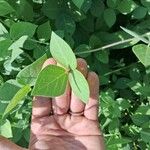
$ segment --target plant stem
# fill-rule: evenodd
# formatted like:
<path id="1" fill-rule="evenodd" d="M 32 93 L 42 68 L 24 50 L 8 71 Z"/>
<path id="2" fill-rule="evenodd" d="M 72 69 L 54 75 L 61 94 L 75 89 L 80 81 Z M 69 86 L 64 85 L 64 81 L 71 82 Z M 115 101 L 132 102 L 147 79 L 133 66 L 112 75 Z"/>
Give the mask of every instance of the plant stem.
<path id="1" fill-rule="evenodd" d="M 29 39 L 32 41 L 36 43 L 42 44 L 48 46 L 49 44 L 50 43 L 46 43 L 32 39 Z"/>
<path id="2" fill-rule="evenodd" d="M 117 69 L 110 72 L 104 74 L 104 76 L 106 76 L 110 75 L 114 73 L 116 73 L 120 71 L 125 70 L 135 65 L 140 63 L 140 61 L 136 62 L 130 65 L 126 66 L 122 68 Z"/>
<path id="3" fill-rule="evenodd" d="M 106 45 L 102 47 L 90 50 L 82 52 L 78 52 L 74 54 L 83 54 L 95 52 L 102 50 L 104 50 L 115 46 L 127 43 L 137 39 L 138 38 L 130 38 L 123 41 L 120 41 Z M 150 32 L 149 32 L 147 33 L 146 33 L 140 36 L 144 37 L 150 35 Z"/>

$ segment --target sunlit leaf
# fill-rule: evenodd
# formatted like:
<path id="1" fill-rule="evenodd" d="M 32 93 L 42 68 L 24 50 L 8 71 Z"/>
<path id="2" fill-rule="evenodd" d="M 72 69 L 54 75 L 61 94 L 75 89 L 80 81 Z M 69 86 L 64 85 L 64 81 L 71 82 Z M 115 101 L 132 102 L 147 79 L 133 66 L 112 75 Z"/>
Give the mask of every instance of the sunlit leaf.
<path id="1" fill-rule="evenodd" d="M 50 50 L 52 55 L 57 61 L 58 62 L 63 65 L 68 69 L 70 69 L 71 67 L 72 70 L 76 68 L 77 66 L 76 58 L 73 52 L 68 44 L 56 34 L 53 31 L 52 33 L 50 45 Z"/>
<path id="2" fill-rule="evenodd" d="M 6 69 L 8 73 L 9 71 L 9 73 L 14 69 L 11 64 L 12 64 L 12 63 L 19 55 L 23 53 L 23 50 L 22 49 L 24 44 L 28 37 L 26 36 L 22 36 L 22 37 L 18 39 L 18 40 L 13 43 L 12 44 L 8 49 L 9 50 L 11 54 L 10 53 L 10 58 L 4 62 L 4 66 Z"/>
<path id="3" fill-rule="evenodd" d="M 4 121 L 6 122 L 0 124 L 0 135 L 1 135 L 7 138 L 12 138 L 13 136 L 12 132 L 11 123 L 9 120 Z"/>
<path id="4" fill-rule="evenodd" d="M 133 51 L 142 64 L 146 67 L 150 66 L 150 47 L 144 44 L 139 44 L 133 47 Z"/>
<path id="5" fill-rule="evenodd" d="M 69 74 L 69 81 L 72 89 L 76 96 L 77 96 L 85 103 L 87 103 L 89 99 L 89 86 L 85 78 L 82 73 L 77 70 L 75 70 L 70 73 Z"/>
<path id="6" fill-rule="evenodd" d="M 22 87 L 15 95 L 10 102 L 6 108 L 4 113 L 3 116 L 3 117 L 16 107 L 17 104 L 29 93 L 31 89 L 29 85 L 25 85 L 27 86 Z"/>
<path id="7" fill-rule="evenodd" d="M 18 73 L 17 77 L 17 81 L 21 84 L 25 85 L 27 84 L 32 86 L 33 85 L 34 85 L 38 75 L 42 68 L 42 66 L 44 62 L 47 58 L 46 54 L 45 56 L 44 54 L 43 56 L 28 66 L 26 67 Z"/>
<path id="8" fill-rule="evenodd" d="M 53 65 L 48 65 L 50 66 L 45 67 L 40 73 L 38 76 L 35 86 L 32 92 L 32 95 L 35 96 L 54 97 L 61 95 L 65 92 L 68 76 L 66 70 L 65 70 L 61 67 Z"/>

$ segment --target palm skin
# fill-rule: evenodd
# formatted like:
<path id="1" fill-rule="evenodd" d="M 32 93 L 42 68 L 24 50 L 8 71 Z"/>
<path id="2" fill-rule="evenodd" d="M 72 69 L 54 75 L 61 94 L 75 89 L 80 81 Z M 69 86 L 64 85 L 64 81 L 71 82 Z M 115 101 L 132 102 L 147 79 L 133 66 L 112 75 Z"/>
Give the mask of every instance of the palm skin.
<path id="1" fill-rule="evenodd" d="M 67 88 L 65 93 L 61 96 L 54 99 L 49 100 L 48 98 L 40 97 L 35 97 L 33 103 L 32 117 L 31 130 L 30 149 L 33 150 L 103 150 L 104 148 L 103 139 L 99 128 L 98 117 L 98 103 L 99 87 L 99 83 L 98 78 L 96 74 L 92 72 L 88 74 L 87 66 L 86 62 L 82 59 L 78 59 L 78 70 L 80 70 L 87 79 L 90 89 L 90 97 L 89 101 L 86 105 L 82 102 L 74 95 L 69 86 Z M 44 64 L 43 68 L 51 64 L 56 64 L 55 59 L 48 59 Z M 72 112 L 82 112 L 84 114 L 76 115 L 69 113 L 69 109 Z M 51 116 L 50 113 L 53 111 L 54 112 Z"/>
<path id="2" fill-rule="evenodd" d="M 30 146 L 31 149 L 46 150 L 100 150 L 102 146 L 102 140 L 100 134 L 100 132 L 97 121 L 93 121 L 88 119 L 83 116 L 75 117 L 70 115 L 70 114 L 66 114 L 61 116 L 53 115 L 53 116 L 36 119 L 32 122 L 32 134 Z"/>

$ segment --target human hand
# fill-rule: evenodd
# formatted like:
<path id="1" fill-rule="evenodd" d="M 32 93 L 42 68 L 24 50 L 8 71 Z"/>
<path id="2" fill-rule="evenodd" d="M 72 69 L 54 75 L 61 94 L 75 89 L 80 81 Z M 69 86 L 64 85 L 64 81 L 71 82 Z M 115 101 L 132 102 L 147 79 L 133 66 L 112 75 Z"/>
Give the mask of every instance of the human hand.
<path id="1" fill-rule="evenodd" d="M 86 105 L 78 99 L 71 90 L 68 84 L 65 92 L 62 96 L 56 97 L 52 99 L 43 97 L 35 97 L 33 101 L 32 119 L 31 128 L 30 149 L 33 150 L 103 150 L 104 148 L 102 133 L 100 132 L 98 118 L 98 107 L 99 85 L 99 81 L 97 75 L 93 72 L 88 72 L 86 61 L 82 59 L 78 59 L 78 70 L 80 70 L 87 79 L 90 89 L 90 96 L 89 101 Z M 51 64 L 56 64 L 54 59 L 50 58 L 44 63 L 43 68 Z"/>

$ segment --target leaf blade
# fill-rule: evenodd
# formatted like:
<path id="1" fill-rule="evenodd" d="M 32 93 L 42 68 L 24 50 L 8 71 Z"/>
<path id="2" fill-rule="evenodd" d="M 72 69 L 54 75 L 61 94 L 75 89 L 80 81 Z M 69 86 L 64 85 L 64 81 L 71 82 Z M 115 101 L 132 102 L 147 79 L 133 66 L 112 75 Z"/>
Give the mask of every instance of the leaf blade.
<path id="1" fill-rule="evenodd" d="M 20 101 L 25 97 L 25 95 L 29 93 L 31 89 L 29 85 L 25 85 L 27 86 L 22 87 L 15 95 L 10 102 L 6 108 L 4 113 L 3 116 L 3 117 L 11 111 L 18 103 Z"/>
<path id="2" fill-rule="evenodd" d="M 73 52 L 68 44 L 56 34 L 53 31 L 52 34 L 50 44 L 50 51 L 52 55 L 57 61 L 59 63 L 66 67 L 67 69 L 71 68 L 72 70 L 76 68 L 77 67 L 77 63 L 76 58 Z"/>
<path id="3" fill-rule="evenodd" d="M 72 0 L 73 4 L 74 3 L 80 10 L 84 2 L 84 0 Z"/>
<path id="4" fill-rule="evenodd" d="M 15 23 L 11 26 L 10 31 L 10 37 L 13 39 L 17 39 L 21 37 L 27 35 L 25 36 L 32 37 L 33 36 L 37 27 L 37 25 L 27 22 L 17 22 L 19 23 Z"/>
<path id="5" fill-rule="evenodd" d="M 4 16 L 15 11 L 11 6 L 10 4 L 9 6 L 9 3 L 3 0 L 1 0 L 0 3 L 0 16 Z"/>
<path id="6" fill-rule="evenodd" d="M 132 48 L 132 49 L 134 53 L 143 65 L 146 67 L 150 66 L 150 60 L 149 62 L 150 58 L 150 47 L 146 46 L 148 45 L 143 44 L 139 44 L 135 46 Z"/>
<path id="7" fill-rule="evenodd" d="M 72 89 L 76 96 L 77 96 L 85 103 L 87 103 L 89 98 L 89 92 L 90 94 L 89 90 L 89 86 L 87 82 L 82 73 L 77 70 L 73 70 L 72 73 L 69 73 L 69 81 Z"/>
<path id="8" fill-rule="evenodd" d="M 46 54 L 45 56 L 44 54 L 42 57 L 38 59 L 34 62 L 28 66 L 26 67 L 18 73 L 17 77 L 16 77 L 18 82 L 23 85 L 29 84 L 29 85 L 33 86 L 35 83 L 37 77 L 42 68 L 42 66 L 44 62 L 47 58 Z"/>
<path id="9" fill-rule="evenodd" d="M 67 70 L 65 70 L 61 67 L 53 65 L 48 65 L 50 66 L 45 67 L 40 73 L 37 79 L 36 83 L 32 92 L 32 95 L 35 96 L 40 96 L 51 97 L 55 97 L 63 94 L 65 90 L 67 82 L 68 77 L 66 71 Z"/>

